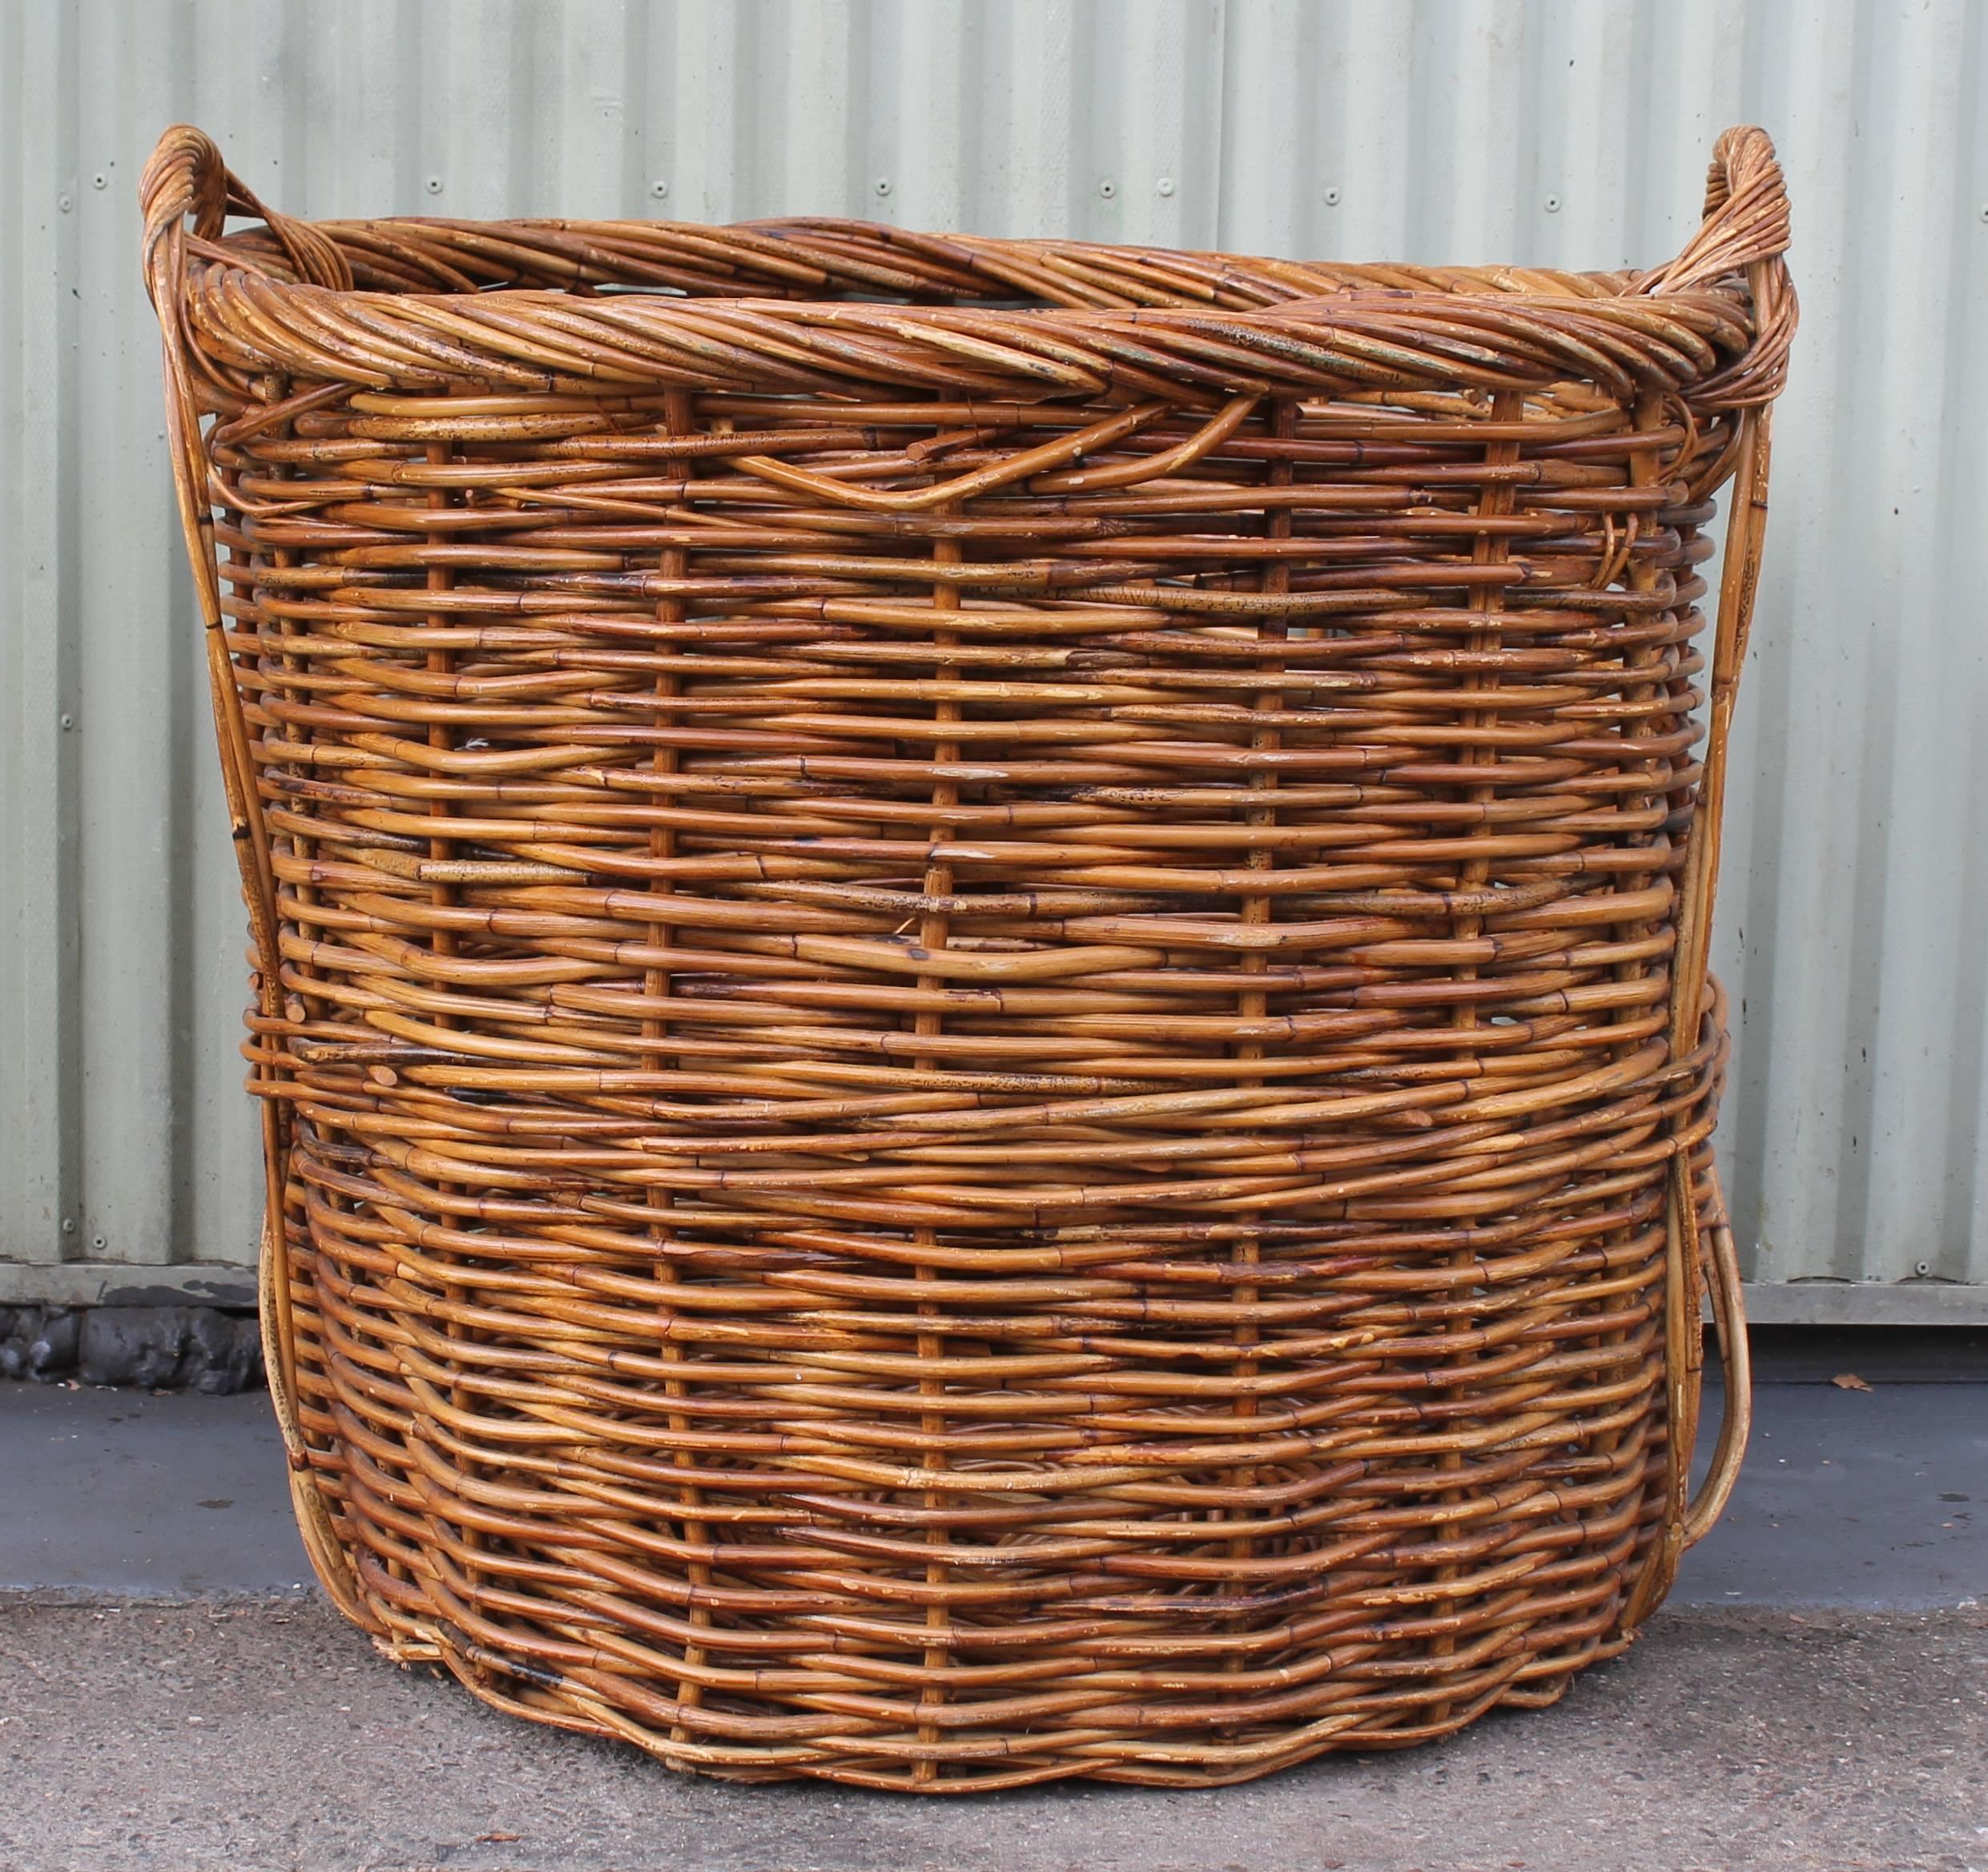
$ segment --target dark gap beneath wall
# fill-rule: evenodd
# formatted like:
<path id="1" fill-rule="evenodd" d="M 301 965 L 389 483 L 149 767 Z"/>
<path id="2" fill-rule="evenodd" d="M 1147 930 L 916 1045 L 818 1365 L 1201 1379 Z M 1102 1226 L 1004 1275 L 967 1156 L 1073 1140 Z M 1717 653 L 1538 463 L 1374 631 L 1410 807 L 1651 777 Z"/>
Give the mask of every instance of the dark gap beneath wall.
<path id="1" fill-rule="evenodd" d="M 66 1307 L 31 1304 L 0 1307 L 0 1378 L 229 1394 L 260 1387 L 264 1378 L 260 1329 L 254 1311 L 195 1306 L 144 1305 Z"/>

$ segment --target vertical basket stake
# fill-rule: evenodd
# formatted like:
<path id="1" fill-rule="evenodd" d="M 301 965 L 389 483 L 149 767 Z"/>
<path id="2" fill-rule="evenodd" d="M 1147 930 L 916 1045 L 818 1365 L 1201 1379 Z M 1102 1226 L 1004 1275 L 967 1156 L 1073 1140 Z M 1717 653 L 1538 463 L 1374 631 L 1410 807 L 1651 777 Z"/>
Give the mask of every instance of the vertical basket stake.
<path id="1" fill-rule="evenodd" d="M 1752 621 L 1765 533 L 1772 406 L 1795 324 L 1797 306 L 1784 259 L 1789 236 L 1786 193 L 1770 141 L 1758 130 L 1730 130 L 1720 138 L 1713 154 L 1702 227 L 1678 258 L 1640 283 L 1643 292 L 1688 288 L 1745 270 L 1755 337 L 1745 359 L 1716 384 L 1724 406 L 1737 409 L 1738 457 L 1714 634 L 1706 752 L 1679 906 L 1669 1047 L 1674 1061 L 1691 1049 L 1702 1025 L 1732 715 Z M 1666 1508 L 1662 1532 L 1624 1615 L 1632 1628 L 1668 1592 L 1683 1552 L 1709 1529 L 1731 1494 L 1751 1424 L 1750 1368 L 1735 1245 L 1714 1173 L 1714 1216 L 1701 1238 L 1688 1150 L 1674 1156 L 1666 1207 L 1665 1355 L 1667 1393 Z M 1710 1468 L 1695 1498 L 1688 1485 L 1703 1352 L 1700 1269 L 1708 1270 L 1725 1370 L 1724 1417 Z"/>
<path id="2" fill-rule="evenodd" d="M 1731 1231 L 1721 1210 L 1701 1242 L 1688 1150 L 1674 1156 L 1666 1214 L 1667 1510 L 1659 1546 L 1632 1596 L 1626 1622 L 1636 1624 L 1668 1592 L 1684 1552 L 1709 1530 L 1732 1492 L 1751 1423 L 1750 1368 Z M 1741 437 L 1713 646 L 1707 748 L 1681 892 L 1669 1041 L 1673 1060 L 1689 1052 L 1703 1019 L 1732 717 L 1751 622 L 1765 532 L 1770 441 L 1769 411 L 1749 408 L 1741 413 Z M 1700 1259 L 1711 1262 L 1716 1294 L 1715 1314 L 1725 1366 L 1724 1413 L 1712 1466 L 1695 1499 L 1689 1492 L 1689 1467 L 1695 1437 L 1699 1371 L 1702 1367 Z"/>

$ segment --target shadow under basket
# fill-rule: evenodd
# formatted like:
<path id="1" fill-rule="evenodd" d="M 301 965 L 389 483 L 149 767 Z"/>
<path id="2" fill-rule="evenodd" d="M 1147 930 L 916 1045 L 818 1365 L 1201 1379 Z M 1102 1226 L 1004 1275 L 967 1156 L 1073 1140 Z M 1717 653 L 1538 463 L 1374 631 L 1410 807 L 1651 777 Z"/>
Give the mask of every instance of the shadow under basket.
<path id="1" fill-rule="evenodd" d="M 1706 962 L 1729 726 L 1761 558 L 1769 423 L 1795 321 L 1781 176 L 1760 131 L 1720 139 L 1700 231 L 1654 272 L 1368 267 L 913 232 L 858 223 L 296 222 L 264 209 L 199 132 L 176 128 L 145 173 L 145 259 L 253 945 L 247 1053 L 267 1145 L 263 1318 L 300 1520 L 325 1588 L 394 1657 L 440 1661 L 487 1701 L 710 1773 L 946 1793 L 1068 1777 L 1190 1786 L 1440 1737 L 1499 1704 L 1540 1705 L 1628 1642 L 1728 1492 L 1745 1435 L 1745 1339 L 1710 1141 L 1726 1041 Z M 1708 1482 L 1688 1497 L 1708 1296 L 1734 1378 Z M 1696 570 L 1726 481 L 1736 481 L 1716 604 Z"/>

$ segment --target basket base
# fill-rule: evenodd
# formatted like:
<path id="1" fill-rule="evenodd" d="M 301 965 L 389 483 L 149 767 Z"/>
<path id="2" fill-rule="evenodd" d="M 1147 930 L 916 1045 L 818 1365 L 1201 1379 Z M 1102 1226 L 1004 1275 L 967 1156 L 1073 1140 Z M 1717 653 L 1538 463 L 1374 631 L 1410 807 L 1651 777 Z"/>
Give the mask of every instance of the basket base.
<path id="1" fill-rule="evenodd" d="M 319 1579 L 348 1617 L 370 1633 L 380 1654 L 406 1667 L 425 1663 L 446 1671 L 486 1706 L 532 1722 L 631 1745 L 676 1772 L 742 1784 L 813 1779 L 880 1791 L 944 1795 L 990 1793 L 1066 1779 L 1173 1789 L 1221 1787 L 1254 1781 L 1329 1754 L 1399 1750 L 1447 1738 L 1496 1708 L 1543 1709 L 1559 1701 L 1580 1671 L 1622 1654 L 1640 1634 L 1624 1616 L 1639 1596 L 1653 1612 L 1664 1594 L 1637 1594 L 1634 1581 L 1660 1552 L 1656 1521 L 1646 1520 L 1623 1584 L 1600 1612 L 1549 1630 L 1519 1621 L 1452 1647 L 1441 1675 L 1428 1659 L 1421 1686 L 1411 1693 L 1382 1687 L 1401 1678 L 1338 1664 L 1331 1647 L 1279 1667 L 1294 1685 L 1323 1673 L 1336 1681 L 1342 1708 L 1287 1725 L 1225 1725 L 1212 1708 L 1198 1721 L 1181 1714 L 1111 1730 L 1081 1721 L 1048 1728 L 991 1722 L 984 1729 L 932 1725 L 884 1735 L 867 1725 L 802 1742 L 701 1740 L 667 1718 L 668 1684 L 640 1688 L 604 1667 L 613 1647 L 599 1647 L 602 1663 L 554 1672 L 477 1642 L 449 1624 L 410 1612 L 416 1591 L 406 1582 L 383 1592 L 377 1562 L 340 1552 L 328 1574 L 308 1529 L 331 1521 L 312 1476 L 298 1475 L 293 1488 Z M 934 1705 L 931 1714 L 959 1722 L 957 1707 Z M 646 1701 L 658 1707 L 646 1718 L 628 1707 Z M 708 1709 L 676 1711 L 704 1726 Z"/>
<path id="2" fill-rule="evenodd" d="M 376 1640 L 381 1654 L 404 1665 L 432 1662 L 446 1669 L 479 1701 L 494 1709 L 541 1725 L 629 1743 L 677 1772 L 744 1785 L 811 1779 L 886 1792 L 943 1795 L 988 1793 L 1068 1779 L 1169 1789 L 1214 1788 L 1245 1784 L 1336 1753 L 1366 1754 L 1410 1749 L 1452 1736 L 1496 1708 L 1543 1709 L 1560 1701 L 1579 1671 L 1621 1655 L 1639 1634 L 1628 1630 L 1599 1644 L 1552 1677 L 1523 1686 L 1511 1685 L 1457 1705 L 1448 1719 L 1385 1731 L 1321 1723 L 1269 1738 L 1240 1741 L 1215 1732 L 1117 1752 L 1093 1747 L 1093 1758 L 1016 1760 L 1027 1746 L 1023 1738 L 990 1741 L 983 1752 L 960 1751 L 937 1761 L 920 1756 L 867 1764 L 859 1758 L 763 1767 L 673 1744 L 667 1737 L 603 1709 L 593 1719 L 557 1711 L 499 1689 L 489 1671 L 445 1643 L 429 1641 Z"/>

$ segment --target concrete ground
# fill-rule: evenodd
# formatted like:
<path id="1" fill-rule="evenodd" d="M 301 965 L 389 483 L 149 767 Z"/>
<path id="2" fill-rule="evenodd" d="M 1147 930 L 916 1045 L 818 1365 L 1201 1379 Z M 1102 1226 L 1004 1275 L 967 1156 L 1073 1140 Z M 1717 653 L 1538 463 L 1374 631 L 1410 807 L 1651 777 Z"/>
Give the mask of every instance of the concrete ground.
<path id="1" fill-rule="evenodd" d="M 1688 1872 L 1690 1868 L 1988 1868 L 1988 1361 L 1893 1348 L 1799 1347 L 1769 1361 L 1748 1470 L 1728 1519 L 1690 1559 L 1669 1607 L 1630 1655 L 1586 1674 L 1555 1709 L 1496 1715 L 1448 1743 L 1398 1755 L 1334 1758 L 1246 1787 L 1194 1794 L 1064 1785 L 976 1801 L 927 1802 L 807 1785 L 740 1789 L 674 1776 L 630 1749 L 529 1726 L 482 1709 L 453 1684 L 384 1663 L 307 1587 L 266 1401 L 0 1385 L 0 1872 L 652 1872 L 908 1871 L 987 1866 L 1001 1872 Z M 1828 1382 L 1849 1360 L 1874 1387 L 1863 1392 Z"/>

